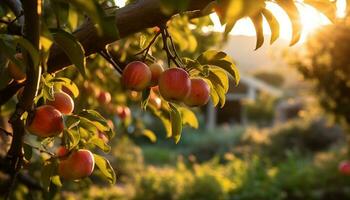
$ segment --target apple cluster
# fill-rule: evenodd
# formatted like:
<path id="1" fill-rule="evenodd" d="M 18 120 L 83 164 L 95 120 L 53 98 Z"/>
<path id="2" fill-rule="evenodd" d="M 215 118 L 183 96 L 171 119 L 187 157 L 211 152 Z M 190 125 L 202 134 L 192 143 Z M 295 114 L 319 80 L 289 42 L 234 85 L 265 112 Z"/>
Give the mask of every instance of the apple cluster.
<path id="1" fill-rule="evenodd" d="M 164 100 L 171 102 L 180 103 L 182 102 L 189 107 L 202 106 L 208 103 L 210 96 L 210 88 L 208 84 L 204 79 L 197 77 L 191 78 L 187 71 L 181 68 L 171 68 L 164 70 L 162 66 L 158 63 L 154 63 L 149 66 L 142 62 L 138 61 L 133 61 L 128 64 L 125 68 L 122 75 L 122 82 L 125 88 L 135 91 L 141 91 L 145 89 L 150 87 L 154 87 L 158 86 L 160 94 Z"/>
<path id="2" fill-rule="evenodd" d="M 33 134 L 40 137 L 51 137 L 56 136 L 63 132 L 64 128 L 63 115 L 68 115 L 73 113 L 74 107 L 74 100 L 66 93 L 61 91 L 54 93 L 54 100 L 48 100 L 45 105 L 40 106 L 35 109 L 29 116 L 27 120 L 27 129 Z M 83 149 L 74 150 L 70 151 L 63 146 L 58 148 L 57 155 L 59 159 L 58 170 L 58 175 L 63 178 L 69 180 L 75 180 L 90 176 L 94 168 L 94 159 L 93 155 L 89 150 Z"/>

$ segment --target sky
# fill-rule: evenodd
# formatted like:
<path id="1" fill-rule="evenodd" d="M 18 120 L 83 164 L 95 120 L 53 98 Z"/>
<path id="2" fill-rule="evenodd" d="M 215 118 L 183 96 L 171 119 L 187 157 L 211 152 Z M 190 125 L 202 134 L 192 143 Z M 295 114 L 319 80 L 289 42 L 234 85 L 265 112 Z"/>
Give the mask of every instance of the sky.
<path id="1" fill-rule="evenodd" d="M 303 26 L 302 37 L 302 41 L 311 33 L 319 27 L 330 23 L 330 21 L 323 15 L 310 6 L 302 5 L 298 5 L 298 8 L 301 14 L 301 21 Z M 282 9 L 275 4 L 267 2 L 267 8 L 272 11 L 277 19 L 280 23 L 280 34 L 281 38 L 289 40 L 291 37 L 291 25 L 287 15 Z M 241 35 L 254 36 L 256 33 L 253 25 L 249 19 L 245 18 L 238 21 L 231 34 L 236 35 Z M 214 27 L 208 27 L 208 30 L 220 31 L 221 33 L 224 29 L 224 26 L 221 25 L 218 18 L 215 13 L 210 16 L 214 24 Z M 345 11 L 345 5 L 346 0 L 338 0 L 337 3 L 338 11 L 337 15 L 340 17 L 344 15 Z M 266 35 L 270 35 L 270 30 L 268 24 L 266 20 L 264 20 L 264 31 Z M 125 0 L 115 0 L 116 4 L 122 8 L 125 4 Z"/>

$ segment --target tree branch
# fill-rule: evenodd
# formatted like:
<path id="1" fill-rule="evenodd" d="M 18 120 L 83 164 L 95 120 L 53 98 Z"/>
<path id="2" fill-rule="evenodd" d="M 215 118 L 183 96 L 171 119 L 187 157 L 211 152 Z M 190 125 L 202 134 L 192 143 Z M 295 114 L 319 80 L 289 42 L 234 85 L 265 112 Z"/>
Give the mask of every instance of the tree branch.
<path id="1" fill-rule="evenodd" d="M 8 172 L 11 176 L 10 184 L 8 192 L 7 197 L 8 198 L 15 184 L 16 179 L 20 169 L 22 168 L 23 162 L 23 148 L 24 137 L 25 133 L 24 124 L 20 117 L 24 112 L 32 107 L 33 101 L 36 95 L 40 79 L 41 73 L 40 67 L 34 65 L 34 63 L 28 52 L 23 52 L 26 63 L 27 61 L 26 75 L 27 79 L 25 85 L 22 97 L 18 103 L 15 111 L 13 115 L 11 116 L 10 121 L 13 131 L 13 137 L 10 148 L 8 152 L 6 157 L 9 161 L 9 165 L 10 167 Z M 24 28 L 25 32 L 24 36 L 35 48 L 39 50 L 40 24 L 41 0 L 24 0 L 23 3 L 25 21 Z"/>
<path id="2" fill-rule="evenodd" d="M 1 90 L 0 91 L 0 95 L 1 93 L 0 100 L 0 106 L 4 104 L 13 96 L 14 96 L 19 89 L 24 86 L 24 82 L 20 83 L 16 82 L 17 81 L 12 81 L 11 83 L 7 85 L 8 86 Z"/>
<path id="3" fill-rule="evenodd" d="M 150 28 L 166 22 L 173 16 L 179 14 L 179 11 L 175 10 L 172 14 L 166 15 L 161 12 L 161 0 L 138 0 L 122 8 L 118 9 L 115 15 L 115 22 L 119 32 L 119 37 L 111 38 L 103 38 L 98 35 L 95 27 L 92 22 L 88 22 L 82 25 L 79 29 L 74 32 L 74 36 L 78 39 L 83 46 L 86 52 L 86 56 L 98 52 L 106 46 L 106 45 L 116 41 L 121 38 L 127 37 L 127 36 L 141 31 L 146 28 Z M 48 62 L 48 72 L 52 73 L 62 69 L 71 64 L 70 60 L 60 48 L 56 44 L 51 48 L 51 53 Z M 190 0 L 186 12 L 190 12 L 202 10 L 210 3 L 215 0 Z"/>

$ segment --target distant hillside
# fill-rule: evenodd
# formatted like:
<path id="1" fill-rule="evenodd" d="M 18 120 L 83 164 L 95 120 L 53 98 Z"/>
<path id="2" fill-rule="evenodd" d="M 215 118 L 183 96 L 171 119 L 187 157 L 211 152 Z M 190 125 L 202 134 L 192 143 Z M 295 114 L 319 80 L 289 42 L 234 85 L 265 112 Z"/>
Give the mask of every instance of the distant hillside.
<path id="1" fill-rule="evenodd" d="M 267 41 L 262 47 L 255 51 L 254 51 L 256 43 L 256 36 L 230 36 L 229 40 L 226 45 L 224 45 L 222 49 L 227 53 L 235 60 L 242 75 L 246 74 L 250 74 L 259 71 L 272 71 L 279 74 L 283 75 L 284 79 L 284 84 L 279 87 L 284 88 L 286 92 L 290 94 L 294 94 L 301 88 L 305 88 L 305 83 L 302 77 L 293 67 L 289 67 L 287 63 L 284 60 L 282 56 L 286 51 L 291 52 L 299 49 L 302 43 L 292 47 L 289 46 L 289 42 L 283 39 L 279 39 L 272 45 L 269 44 L 269 36 L 266 37 Z"/>
<path id="2" fill-rule="evenodd" d="M 272 68 L 280 66 L 287 65 L 283 61 L 280 55 L 285 48 L 289 48 L 288 41 L 281 39 L 279 39 L 272 45 L 269 44 L 269 36 L 266 36 L 267 41 L 265 43 L 261 48 L 255 51 L 256 40 L 256 36 L 230 36 L 228 43 L 223 46 L 223 50 L 227 53 L 234 58 L 237 63 L 240 70 L 244 72 L 248 72 L 262 67 L 267 68 Z"/>

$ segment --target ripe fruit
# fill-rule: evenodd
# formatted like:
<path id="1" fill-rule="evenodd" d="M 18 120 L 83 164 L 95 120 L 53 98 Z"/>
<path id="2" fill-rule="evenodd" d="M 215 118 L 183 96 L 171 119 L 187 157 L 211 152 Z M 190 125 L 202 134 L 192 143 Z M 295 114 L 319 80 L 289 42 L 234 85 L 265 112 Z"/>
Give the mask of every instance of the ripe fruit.
<path id="1" fill-rule="evenodd" d="M 339 164 L 338 169 L 340 173 L 345 175 L 350 176 L 350 161 L 343 161 Z"/>
<path id="2" fill-rule="evenodd" d="M 58 149 L 56 150 L 56 154 L 59 158 L 67 156 L 69 154 L 69 150 L 63 146 L 62 146 L 58 147 Z"/>
<path id="3" fill-rule="evenodd" d="M 195 78 L 191 79 L 191 87 L 190 94 L 185 98 L 184 103 L 188 106 L 202 106 L 208 103 L 210 96 L 210 88 L 209 86 L 203 79 L 199 78 Z"/>
<path id="4" fill-rule="evenodd" d="M 65 179 L 70 180 L 75 180 L 83 178 L 88 176 L 92 174 L 94 167 L 94 158 L 92 153 L 88 150 L 83 149 L 79 149 L 79 150 L 72 152 L 67 158 L 63 159 L 60 160 L 58 167 L 58 172 L 59 176 Z"/>
<path id="5" fill-rule="evenodd" d="M 60 112 L 52 106 L 48 105 L 44 105 L 39 107 L 34 111 L 34 112 L 33 116 L 28 118 L 27 121 L 27 127 L 29 131 L 35 135 L 42 137 L 50 137 L 55 136 L 62 132 L 64 128 L 63 118 L 61 112 Z"/>
<path id="6" fill-rule="evenodd" d="M 67 94 L 63 92 L 57 92 L 55 93 L 54 94 L 54 100 L 52 101 L 48 101 L 47 104 L 52 106 L 54 107 L 62 113 L 65 114 L 70 114 L 73 112 L 74 108 L 74 102 L 72 98 Z"/>
<path id="7" fill-rule="evenodd" d="M 11 61 L 10 61 L 7 69 L 9 74 L 12 78 L 18 82 L 22 82 L 25 81 L 26 77 L 26 75 L 16 64 Z M 16 55 L 15 53 L 15 58 L 18 60 L 24 59 L 21 53 L 17 53 Z"/>
<path id="8" fill-rule="evenodd" d="M 165 100 L 170 101 L 182 101 L 186 98 L 190 91 L 191 83 L 188 73 L 184 70 L 179 68 L 171 68 L 166 70 L 161 74 L 161 75 L 159 79 L 159 91 L 161 95 Z"/>
<path id="9" fill-rule="evenodd" d="M 128 89 L 137 91 L 141 91 L 148 87 L 150 83 L 152 74 L 151 75 L 151 71 L 147 65 L 142 62 L 138 61 L 133 61 L 127 65 L 123 71 L 122 78 L 122 82 L 124 86 Z"/>
<path id="10" fill-rule="evenodd" d="M 150 86 L 154 86 L 158 85 L 158 81 L 160 76 L 163 72 L 164 71 L 163 67 L 159 64 L 158 63 L 154 63 L 149 66 L 149 67 L 151 71 L 151 82 Z"/>
<path id="11" fill-rule="evenodd" d="M 130 117 L 131 112 L 129 108 L 126 106 L 118 106 L 116 112 L 117 110 L 117 114 L 121 120 L 125 120 L 126 118 Z"/>
<path id="12" fill-rule="evenodd" d="M 97 99 L 99 102 L 99 103 L 103 104 L 107 104 L 110 103 L 111 99 L 111 96 L 109 92 L 107 92 L 101 91 L 98 96 Z"/>

